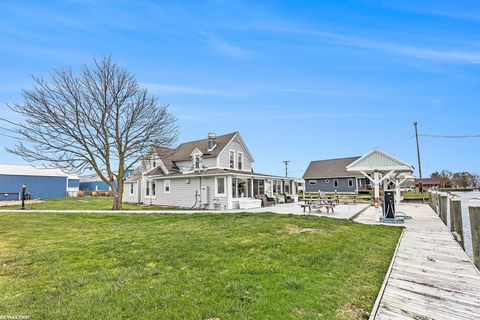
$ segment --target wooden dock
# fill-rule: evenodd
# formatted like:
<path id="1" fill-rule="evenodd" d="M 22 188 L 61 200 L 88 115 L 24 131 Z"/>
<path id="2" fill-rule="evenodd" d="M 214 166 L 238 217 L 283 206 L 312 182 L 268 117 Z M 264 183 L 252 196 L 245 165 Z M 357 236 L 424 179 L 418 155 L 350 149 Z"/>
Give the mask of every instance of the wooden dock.
<path id="1" fill-rule="evenodd" d="M 404 231 L 390 268 L 369 319 L 416 319 L 420 320 L 435 319 L 480 319 L 480 273 L 475 267 L 437 215 L 428 205 L 406 204 L 400 206 L 396 209 L 413 217 L 406 221 Z M 356 221 L 364 223 L 373 223 L 377 214 L 374 208 L 368 208 Z"/>

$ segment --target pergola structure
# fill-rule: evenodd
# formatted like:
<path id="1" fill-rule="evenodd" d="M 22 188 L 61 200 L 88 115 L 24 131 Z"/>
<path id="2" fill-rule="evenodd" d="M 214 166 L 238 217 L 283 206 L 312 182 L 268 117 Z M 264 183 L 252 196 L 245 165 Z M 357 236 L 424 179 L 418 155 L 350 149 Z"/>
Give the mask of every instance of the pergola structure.
<path id="1" fill-rule="evenodd" d="M 383 182 L 384 190 L 388 189 L 388 184 L 392 183 L 396 191 L 398 202 L 400 199 L 400 187 L 405 181 L 415 178 L 411 175 L 413 171 L 412 166 L 377 148 L 371 151 L 347 166 L 347 171 L 359 172 L 368 178 L 373 183 L 375 199 L 380 198 L 380 186 Z"/>

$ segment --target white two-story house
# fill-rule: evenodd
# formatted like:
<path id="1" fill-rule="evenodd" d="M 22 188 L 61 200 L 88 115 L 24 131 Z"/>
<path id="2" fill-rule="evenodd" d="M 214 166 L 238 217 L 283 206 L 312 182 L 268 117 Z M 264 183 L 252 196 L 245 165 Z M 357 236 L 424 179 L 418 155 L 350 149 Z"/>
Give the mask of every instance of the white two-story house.
<path id="1" fill-rule="evenodd" d="M 141 161 L 139 169 L 125 181 L 123 201 L 128 202 L 177 207 L 224 210 L 242 208 L 261 207 L 261 201 L 256 199 L 264 195 L 274 198 L 280 203 L 285 200 L 285 195 L 291 195 L 292 199 L 296 194 L 295 179 L 255 173 L 252 166 L 254 160 L 239 132 L 218 136 L 210 133 L 206 139 L 183 143 L 174 149 L 159 147 L 152 147 L 149 154 Z"/>

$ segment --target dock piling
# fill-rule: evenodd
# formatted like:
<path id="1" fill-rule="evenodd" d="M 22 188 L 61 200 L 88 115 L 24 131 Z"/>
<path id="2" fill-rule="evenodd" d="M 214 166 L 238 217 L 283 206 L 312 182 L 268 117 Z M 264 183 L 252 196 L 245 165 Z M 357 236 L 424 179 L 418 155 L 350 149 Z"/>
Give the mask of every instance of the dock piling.
<path id="1" fill-rule="evenodd" d="M 473 260 L 476 267 L 480 269 L 480 199 L 473 199 L 469 201 L 469 213 L 471 229 L 472 237 Z"/>
<path id="2" fill-rule="evenodd" d="M 465 250 L 464 240 L 463 225 L 462 213 L 461 206 L 461 201 L 458 197 L 454 197 L 450 200 L 450 204 L 451 230 L 454 234 L 456 238 L 456 239 L 464 250 Z"/>
<path id="3" fill-rule="evenodd" d="M 441 219 L 445 225 L 449 225 L 447 223 L 447 201 L 448 199 L 447 194 L 440 194 L 440 200 L 439 202 L 440 206 L 439 214 Z"/>

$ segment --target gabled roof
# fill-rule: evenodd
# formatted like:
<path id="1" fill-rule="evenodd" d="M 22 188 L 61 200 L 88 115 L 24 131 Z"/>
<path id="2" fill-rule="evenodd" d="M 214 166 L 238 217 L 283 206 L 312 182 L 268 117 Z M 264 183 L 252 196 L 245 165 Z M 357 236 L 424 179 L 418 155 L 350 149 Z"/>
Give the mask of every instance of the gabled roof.
<path id="1" fill-rule="evenodd" d="M 216 137 L 216 147 L 209 151 L 208 148 L 208 138 L 189 142 L 182 143 L 176 149 L 155 146 L 154 148 L 156 152 L 169 172 L 169 173 L 174 172 L 179 170 L 175 162 L 184 161 L 190 161 L 194 151 L 201 152 L 203 158 L 213 158 L 218 156 L 236 136 L 245 148 L 246 152 L 253 162 L 253 159 L 246 145 L 238 132 L 233 132 L 228 134 L 222 135 Z"/>
<path id="2" fill-rule="evenodd" d="M 362 171 L 367 172 L 376 171 L 389 171 L 394 170 L 400 172 L 412 172 L 414 168 L 410 165 L 379 149 L 374 149 L 368 153 L 347 166 L 347 171 Z"/>
<path id="3" fill-rule="evenodd" d="M 357 157 L 353 157 L 333 159 L 313 161 L 310 163 L 306 171 L 303 176 L 303 179 L 315 179 L 330 178 L 353 177 L 362 177 L 362 175 L 354 172 L 348 172 L 346 169 L 347 166 L 356 160 L 360 158 L 358 155 Z"/>
<path id="4" fill-rule="evenodd" d="M 194 149 L 196 148 L 202 152 L 204 158 L 217 157 L 220 153 L 237 133 L 238 132 L 234 132 L 225 135 L 217 136 L 216 141 L 217 147 L 210 151 L 208 151 L 208 140 L 207 138 L 199 140 L 183 143 L 179 145 L 176 149 L 173 157 L 174 161 L 189 160 L 191 159 L 190 156 Z"/>

